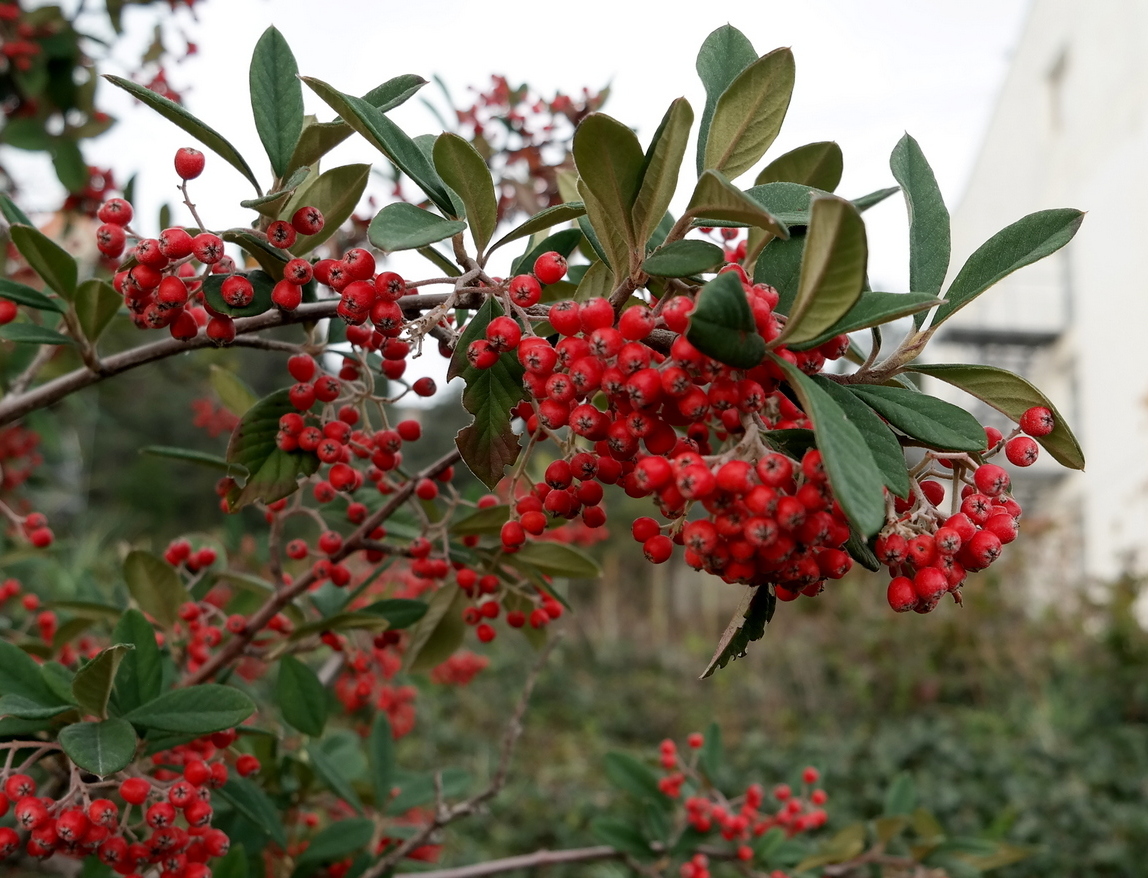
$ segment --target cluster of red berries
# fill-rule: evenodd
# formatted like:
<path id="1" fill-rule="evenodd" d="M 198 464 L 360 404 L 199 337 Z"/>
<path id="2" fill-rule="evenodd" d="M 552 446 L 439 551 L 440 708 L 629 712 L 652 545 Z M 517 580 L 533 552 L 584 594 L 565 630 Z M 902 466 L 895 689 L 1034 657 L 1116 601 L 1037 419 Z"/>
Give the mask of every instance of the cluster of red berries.
<path id="1" fill-rule="evenodd" d="M 5 772 L 0 800 L 0 817 L 12 809 L 17 828 L 0 827 L 0 859 L 23 849 L 26 855 L 43 860 L 57 854 L 76 859 L 94 855 L 117 874 L 135 878 L 156 868 L 167 878 L 210 878 L 209 860 L 226 855 L 230 843 L 227 833 L 212 827 L 211 791 L 227 782 L 228 768 L 219 751 L 231 746 L 237 734 L 230 729 L 153 756 L 154 764 L 182 766 L 180 771 L 158 767 L 151 776 L 131 776 L 121 780 L 76 780 L 61 798 L 38 796 L 34 778 L 20 770 Z M 255 757 L 239 756 L 235 768 L 242 774 L 259 768 L 240 764 Z M 122 805 L 105 796 L 114 789 Z M 22 842 L 20 831 L 27 832 L 27 840 Z M 93 798 L 93 792 L 104 796 Z"/>
<path id="2" fill-rule="evenodd" d="M 686 823 L 701 835 L 718 834 L 723 841 L 734 845 L 733 856 L 742 863 L 751 863 L 755 856 L 752 840 L 775 828 L 781 829 L 788 838 L 820 828 L 826 823 L 827 815 L 824 806 L 828 798 L 824 790 L 813 788 L 821 776 L 816 768 L 808 767 L 802 771 L 803 795 L 796 795 L 789 785 L 779 784 L 773 790 L 772 797 L 777 804 L 775 808 L 766 808 L 767 796 L 762 786 L 755 783 L 747 786 L 743 795 L 734 799 L 727 799 L 711 784 L 703 782 L 698 771 L 698 755 L 704 744 L 704 735 L 695 732 L 686 737 L 690 755 L 683 758 L 674 741 L 665 738 L 660 745 L 659 764 L 665 773 L 658 783 L 660 791 L 669 798 L 682 800 Z M 682 878 L 709 878 L 709 859 L 703 854 L 696 854 L 679 868 Z M 683 798 L 683 791 L 688 789 L 693 792 Z"/>

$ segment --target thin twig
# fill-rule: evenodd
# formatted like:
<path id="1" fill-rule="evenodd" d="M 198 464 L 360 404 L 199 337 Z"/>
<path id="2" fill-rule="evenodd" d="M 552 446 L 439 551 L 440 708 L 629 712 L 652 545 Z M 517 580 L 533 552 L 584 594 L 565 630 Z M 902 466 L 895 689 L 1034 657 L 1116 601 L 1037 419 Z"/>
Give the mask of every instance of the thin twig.
<path id="1" fill-rule="evenodd" d="M 624 855 L 613 847 L 602 845 L 592 847 L 554 851 L 540 850 L 527 854 L 504 858 L 466 866 L 419 872 L 420 878 L 479 878 L 519 870 L 527 870 L 568 863 L 589 862 L 613 859 L 621 859 Z"/>

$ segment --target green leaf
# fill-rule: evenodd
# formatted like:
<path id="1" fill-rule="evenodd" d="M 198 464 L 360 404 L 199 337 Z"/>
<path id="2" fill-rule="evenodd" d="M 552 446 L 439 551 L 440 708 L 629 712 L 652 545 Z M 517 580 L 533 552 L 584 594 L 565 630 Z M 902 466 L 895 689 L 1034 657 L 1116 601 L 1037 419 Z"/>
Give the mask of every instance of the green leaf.
<path id="1" fill-rule="evenodd" d="M 33 226 L 32 222 L 19 206 L 5 193 L 0 193 L 0 212 L 9 225 L 21 224 L 28 226 Z"/>
<path id="2" fill-rule="evenodd" d="M 514 463 L 520 451 L 519 437 L 511 428 L 512 410 L 526 395 L 522 382 L 524 370 L 513 353 L 504 353 L 490 369 L 481 370 L 466 362 L 466 349 L 473 340 L 482 337 L 489 322 L 504 312 L 493 298 L 488 298 L 467 325 L 457 343 L 448 376 L 461 375 L 465 382 L 462 406 L 475 417 L 472 423 L 457 434 L 456 444 L 467 467 L 487 486 L 493 488 L 502 477 L 505 467 Z"/>
<path id="3" fill-rule="evenodd" d="M 561 230 L 544 238 L 515 260 L 510 271 L 511 276 L 532 271 L 534 263 L 538 257 L 544 253 L 552 251 L 560 253 L 563 257 L 568 257 L 580 243 L 583 235 L 579 229 L 572 228 Z"/>
<path id="4" fill-rule="evenodd" d="M 803 409 L 813 423 L 818 448 L 821 452 L 831 487 L 851 524 L 861 535 L 867 537 L 877 532 L 885 523 L 885 509 L 880 471 L 861 433 L 837 403 L 815 382 L 790 363 L 775 357 L 775 361 L 784 372 L 788 382 L 797 394 Z"/>
<path id="5" fill-rule="evenodd" d="M 313 737 L 321 736 L 326 722 L 328 710 L 326 689 L 312 670 L 293 656 L 287 654 L 279 661 L 279 671 L 275 689 L 275 700 L 285 720 L 300 732 Z"/>
<path id="6" fill-rule="evenodd" d="M 776 598 L 770 587 L 746 586 L 740 603 L 718 643 L 711 660 L 699 678 L 704 679 L 712 675 L 717 669 L 724 668 L 730 660 L 745 656 L 748 643 L 761 639 L 776 607 Z"/>
<path id="7" fill-rule="evenodd" d="M 639 190 L 632 211 L 636 242 L 645 243 L 666 212 L 676 190 L 681 165 L 687 146 L 694 112 L 684 97 L 672 102 L 657 129 L 645 154 Z"/>
<path id="8" fill-rule="evenodd" d="M 503 524 L 509 521 L 510 507 L 506 505 L 497 505 L 479 510 L 453 522 L 451 528 L 452 534 L 460 536 L 475 535 L 491 535 L 499 533 Z"/>
<path id="9" fill-rule="evenodd" d="M 315 744 L 308 744 L 305 749 L 310 759 L 310 763 L 316 774 L 329 789 L 353 808 L 361 815 L 364 811 L 362 802 L 347 778 L 342 772 L 334 760 Z"/>
<path id="10" fill-rule="evenodd" d="M 493 235 L 497 222 L 497 201 L 492 177 L 486 162 L 471 143 L 453 133 L 445 132 L 437 138 L 433 152 L 434 165 L 444 182 L 457 193 L 466 209 L 466 213 L 475 247 L 481 254 Z"/>
<path id="11" fill-rule="evenodd" d="M 944 203 L 933 172 L 914 138 L 906 133 L 894 149 L 890 158 L 890 167 L 904 194 L 908 211 L 910 243 L 910 286 L 912 290 L 939 295 L 948 269 L 951 243 L 949 213 Z M 914 321 L 918 327 L 924 319 L 923 315 Z"/>
<path id="12" fill-rule="evenodd" d="M 202 684 L 168 691 L 125 714 L 124 719 L 130 720 L 133 725 L 155 730 L 201 735 L 236 727 L 255 712 L 256 706 L 248 696 L 236 689 L 218 684 Z"/>
<path id="13" fill-rule="evenodd" d="M 583 181 L 579 179 L 577 183 L 577 190 L 586 209 L 586 216 L 578 219 L 579 227 L 597 256 L 618 274 L 624 276 L 629 272 L 631 251 L 626 231 L 614 221 Z"/>
<path id="14" fill-rule="evenodd" d="M 574 292 L 574 300 L 584 302 L 594 298 L 608 298 L 616 286 L 614 274 L 609 265 L 601 261 L 595 261 L 588 268 L 583 275 Z"/>
<path id="15" fill-rule="evenodd" d="M 741 71 L 720 96 L 715 106 L 708 133 L 703 166 L 722 172 L 730 179 L 734 179 L 757 162 L 777 137 L 786 114 L 794 85 L 795 67 L 792 52 L 787 48 L 779 48 L 758 59 Z"/>
<path id="16" fill-rule="evenodd" d="M 787 322 L 781 334 L 773 342 L 774 347 L 783 342 L 797 344 L 818 337 L 851 309 L 860 297 L 865 282 L 867 261 L 867 247 L 864 223 L 855 207 L 847 201 L 833 197 L 814 199 L 811 211 L 811 220 L 806 239 L 797 296 L 789 309 Z"/>
<path id="17" fill-rule="evenodd" d="M 340 118 L 330 123 L 318 123 L 308 116 L 303 130 L 296 145 L 288 167 L 289 172 L 316 163 L 320 158 L 351 135 L 354 129 Z M 412 74 L 404 74 L 391 79 L 364 95 L 363 99 L 380 111 L 384 113 L 402 104 L 426 84 L 427 80 Z"/>
<path id="18" fill-rule="evenodd" d="M 701 46 L 696 62 L 696 70 L 708 96 L 700 119 L 697 154 L 697 171 L 699 175 L 705 170 L 704 158 L 707 152 L 707 142 L 712 120 L 718 100 L 740 73 L 759 58 L 749 40 L 737 29 L 727 24 L 711 32 Z"/>
<path id="19" fill-rule="evenodd" d="M 405 202 L 397 202 L 385 206 L 371 221 L 368 231 L 368 237 L 372 244 L 382 250 L 390 252 L 420 248 L 453 236 L 467 229 L 467 224 L 459 220 L 449 220 Z"/>
<path id="20" fill-rule="evenodd" d="M 94 343 L 100 336 L 118 312 L 123 303 L 123 298 L 108 282 L 98 279 L 88 279 L 78 286 L 74 302 L 74 306 L 78 323 L 85 337 Z"/>
<path id="21" fill-rule="evenodd" d="M 753 198 L 735 187 L 717 171 L 706 170 L 698 180 L 685 214 L 694 219 L 695 225 L 711 225 L 716 221 L 726 221 L 745 224 L 763 229 L 778 238 L 787 238 L 789 233 L 785 225 Z"/>
<path id="22" fill-rule="evenodd" d="M 54 704 L 60 700 L 49 687 L 42 676 L 38 665 L 25 651 L 6 640 L 0 639 L 0 696 L 16 695 L 32 701 L 44 704 Z"/>
<path id="23" fill-rule="evenodd" d="M 239 478 L 246 478 L 248 474 L 246 469 L 239 464 L 228 462 L 224 457 L 194 450 L 168 446 L 145 446 L 138 451 L 142 454 L 180 460 L 213 468 Z"/>
<path id="24" fill-rule="evenodd" d="M 703 744 L 699 754 L 698 767 L 704 774 L 711 784 L 716 784 L 722 770 L 723 756 L 723 748 L 720 725 L 715 721 L 710 723 L 703 737 Z"/>
<path id="25" fill-rule="evenodd" d="M 857 384 L 848 386 L 848 390 L 865 402 L 897 429 L 927 445 L 949 451 L 981 452 L 985 450 L 986 440 L 983 427 L 975 417 L 960 407 L 923 393 L 900 387 Z"/>
<path id="26" fill-rule="evenodd" d="M 212 364 L 209 368 L 209 380 L 223 407 L 238 417 L 242 417 L 257 401 L 254 391 L 235 373 L 216 364 Z"/>
<path id="27" fill-rule="evenodd" d="M 545 231 L 556 225 L 573 220 L 585 215 L 586 211 L 585 206 L 582 202 L 575 201 L 551 206 L 542 210 L 501 238 L 489 248 L 488 253 L 492 252 L 505 244 L 533 234 L 540 231 Z"/>
<path id="28" fill-rule="evenodd" d="M 724 261 L 724 252 L 721 247 L 709 242 L 693 239 L 676 241 L 657 250 L 643 262 L 642 269 L 650 275 L 666 277 L 683 277 L 712 270 Z"/>
<path id="29" fill-rule="evenodd" d="M 81 192 L 89 182 L 88 165 L 77 142 L 66 135 L 51 139 L 48 149 L 58 180 L 71 194 Z"/>
<path id="30" fill-rule="evenodd" d="M 306 205 L 315 206 L 322 212 L 325 220 L 324 228 L 318 233 L 310 236 L 300 236 L 289 252 L 291 256 L 302 257 L 332 237 L 352 215 L 365 190 L 371 168 L 370 164 L 351 164 L 330 169 L 297 189 L 278 218 L 289 220 L 298 208 Z"/>
<path id="31" fill-rule="evenodd" d="M 664 800 L 665 796 L 658 787 L 658 778 L 654 771 L 644 763 L 630 755 L 618 752 L 608 752 L 604 758 L 604 770 L 607 780 L 616 787 L 640 799 Z"/>
<path id="32" fill-rule="evenodd" d="M 380 809 L 390 800 L 394 771 L 394 743 L 393 732 L 386 712 L 381 710 L 376 713 L 367 742 L 367 749 L 375 798 L 376 810 Z"/>
<path id="33" fill-rule="evenodd" d="M 256 260 L 263 271 L 267 273 L 273 282 L 282 279 L 283 268 L 291 254 L 273 246 L 264 238 L 242 229 L 230 229 L 222 232 L 220 236 L 224 241 L 237 244 L 250 256 Z M 209 275 L 209 277 L 226 277 L 221 275 Z M 257 300 L 262 295 L 257 294 Z"/>
<path id="34" fill-rule="evenodd" d="M 887 789 L 884 800 L 883 815 L 889 817 L 911 814 L 916 806 L 916 795 L 915 786 L 911 773 L 904 771 L 897 775 Z"/>
<path id="35" fill-rule="evenodd" d="M 242 778 L 232 778 L 215 792 L 220 796 L 259 828 L 282 848 L 286 849 L 288 844 L 284 823 L 280 812 L 263 790 L 250 780 Z"/>
<path id="36" fill-rule="evenodd" d="M 58 345 L 74 344 L 72 339 L 54 330 L 28 323 L 10 323 L 0 328 L 0 338 L 17 343 Z"/>
<path id="37" fill-rule="evenodd" d="M 799 285 L 806 237 L 804 234 L 794 234 L 788 240 L 775 238 L 766 245 L 756 261 L 753 276 L 754 283 L 766 283 L 778 290 L 780 297 L 777 313 L 784 314 L 788 312 L 796 298 Z"/>
<path id="38" fill-rule="evenodd" d="M 596 817 L 590 824 L 591 833 L 599 841 L 619 851 L 630 855 L 641 860 L 651 860 L 655 855 L 649 842 L 639 830 L 627 822 L 607 817 Z"/>
<path id="39" fill-rule="evenodd" d="M 137 550 L 128 554 L 123 565 L 123 575 L 129 591 L 141 610 L 152 617 L 164 628 L 169 628 L 177 622 L 179 606 L 190 600 L 190 596 L 175 570 L 161 558 L 146 552 Z"/>
<path id="40" fill-rule="evenodd" d="M 441 588 L 431 597 L 426 614 L 411 630 L 410 639 L 405 655 L 407 669 L 416 672 L 431 669 L 450 656 L 462 643 L 465 636 L 466 627 L 461 616 L 465 605 L 465 596 L 461 590 Z"/>
<path id="41" fill-rule="evenodd" d="M 738 276 L 732 272 L 724 272 L 701 288 L 686 334 L 689 341 L 703 353 L 727 365 L 743 370 L 759 366 L 766 352 L 766 344 L 757 331 L 752 312 Z"/>
<path id="42" fill-rule="evenodd" d="M 261 214 L 273 219 L 277 217 L 281 209 L 297 188 L 305 182 L 310 175 L 310 168 L 305 166 L 296 169 L 286 181 L 275 191 L 261 197 L 241 201 L 239 206 L 255 210 Z"/>
<path id="43" fill-rule="evenodd" d="M 602 570 L 595 560 L 581 551 L 567 544 L 545 540 L 529 542 L 506 560 L 512 565 L 516 559 L 527 563 L 546 575 L 579 579 L 596 579 L 602 575 Z"/>
<path id="44" fill-rule="evenodd" d="M 628 248 L 632 249 L 644 243 L 644 238 L 639 242 L 632 213 L 642 182 L 645 160 L 639 141 L 633 131 L 622 123 L 603 113 L 591 113 L 582 120 L 574 134 L 572 152 L 581 182 L 593 196 L 608 223 L 620 232 Z M 625 267 L 612 264 L 616 271 Z M 594 223 L 600 235 L 604 232 Z"/>
<path id="45" fill-rule="evenodd" d="M 249 317 L 264 313 L 272 307 L 271 294 L 275 284 L 274 278 L 260 268 L 245 273 L 241 272 L 235 273 L 246 277 L 252 285 L 254 292 L 252 300 L 248 305 L 241 307 L 230 306 L 223 298 L 221 288 L 225 280 L 232 275 L 210 274 L 202 282 L 204 298 L 213 310 L 235 317 Z"/>
<path id="46" fill-rule="evenodd" d="M 107 719 L 107 707 L 117 672 L 124 655 L 134 649 L 132 644 L 118 643 L 99 651 L 98 655 L 77 671 L 71 685 L 71 695 L 84 713 Z"/>
<path id="47" fill-rule="evenodd" d="M 162 676 L 161 657 L 154 629 L 139 610 L 128 609 L 115 626 L 112 636 L 113 642 L 133 645 L 134 649 L 124 654 L 114 679 L 114 703 L 120 713 L 126 713 L 157 698 L 162 690 Z"/>
<path id="48" fill-rule="evenodd" d="M 249 70 L 250 99 L 257 131 L 267 153 L 272 168 L 277 177 L 283 177 L 302 131 L 304 111 L 302 87 L 297 77 L 298 69 L 296 60 L 284 36 L 272 25 L 261 36 L 255 46 Z"/>
<path id="49" fill-rule="evenodd" d="M 338 112 L 351 127 L 385 155 L 405 174 L 422 189 L 435 205 L 448 216 L 454 215 L 454 207 L 444 183 L 431 163 L 413 140 L 367 100 L 342 93 L 320 80 L 310 77 L 302 77 L 303 81 L 330 106 Z"/>
<path id="50" fill-rule="evenodd" d="M 243 844 L 232 843 L 227 854 L 212 861 L 211 869 L 213 878 L 249 878 L 249 865 L 247 853 Z"/>
<path id="51" fill-rule="evenodd" d="M 435 802 L 436 794 L 433 777 L 428 774 L 396 771 L 394 785 L 400 788 L 401 792 L 386 805 L 385 813 L 392 816 L 398 816 L 406 813 L 412 808 Z M 448 768 L 441 773 L 443 795 L 448 798 L 464 795 L 470 785 L 470 779 L 466 772 L 456 768 Z"/>
<path id="52" fill-rule="evenodd" d="M 1015 421 L 1028 409 L 1034 406 L 1042 406 L 1052 411 L 1056 425 L 1050 434 L 1036 439 L 1057 462 L 1072 469 L 1082 470 L 1086 464 L 1082 449 L 1062 415 L 1041 391 L 1025 379 L 1006 370 L 991 366 L 952 364 L 923 365 L 914 364 L 907 369 L 948 383 L 978 398 Z"/>
<path id="53" fill-rule="evenodd" d="M 5 278 L 0 278 L 0 297 L 36 309 L 64 313 L 64 308 L 59 302 L 28 286 Z"/>
<path id="54" fill-rule="evenodd" d="M 72 685 L 75 674 L 57 661 L 45 661 L 40 667 L 41 676 L 58 700 L 72 705 L 76 703 L 72 692 Z M 77 622 L 90 622 L 90 620 L 72 619 L 60 626 L 61 630 Z"/>
<path id="55" fill-rule="evenodd" d="M 794 867 L 794 871 L 800 872 L 822 866 L 848 861 L 860 855 L 865 850 L 865 825 L 859 821 L 842 829 L 821 846 L 817 852 L 801 861 Z"/>
<path id="56" fill-rule="evenodd" d="M 936 327 L 997 282 L 1018 269 L 1045 257 L 1064 246 L 1073 238 L 1083 220 L 1083 212 L 1072 209 L 1055 209 L 1040 211 L 1026 216 L 997 233 L 977 249 L 967 260 L 945 294 L 944 303 L 935 313 L 929 327 Z"/>
<path id="57" fill-rule="evenodd" d="M 854 306 L 834 324 L 816 337 L 800 343 L 790 343 L 791 348 L 800 350 L 816 347 L 838 335 L 888 323 L 905 316 L 922 313 L 942 301 L 927 293 L 898 293 L 863 291 Z"/>
<path id="58" fill-rule="evenodd" d="M 292 878 L 311 874 L 314 866 L 344 859 L 367 846 L 371 841 L 374 831 L 373 821 L 363 818 L 355 819 L 343 819 L 330 824 L 314 836 L 298 859 Z"/>
<path id="59" fill-rule="evenodd" d="M 190 113 L 180 105 L 151 91 L 144 86 L 122 77 L 109 74 L 102 74 L 105 79 L 136 97 L 140 101 L 153 109 L 213 151 L 239 171 L 259 191 L 258 181 L 251 169 L 232 144 L 226 140 L 223 136 Z"/>
<path id="60" fill-rule="evenodd" d="M 788 227 L 810 225 L 812 203 L 819 198 L 840 198 L 831 192 L 796 183 L 784 182 L 773 182 L 752 186 L 744 194 Z M 890 187 L 850 201 L 859 212 L 865 211 L 900 190 L 896 187 Z"/>
<path id="61" fill-rule="evenodd" d="M 56 701 L 53 696 L 52 702 L 47 704 L 20 695 L 10 694 L 0 695 L 0 716 L 6 716 L 29 720 L 37 720 L 46 719 L 57 716 L 62 713 L 75 710 L 75 705 Z"/>
<path id="62" fill-rule="evenodd" d="M 755 177 L 755 186 L 776 182 L 788 182 L 804 185 L 831 192 L 839 185 L 843 170 L 843 157 L 841 149 L 836 142 L 816 142 L 801 146 L 773 160 Z"/>
<path id="63" fill-rule="evenodd" d="M 295 643 L 326 631 L 353 630 L 380 631 L 385 630 L 390 627 L 386 619 L 379 615 L 362 612 L 338 612 L 324 618 L 301 625 L 295 628 L 288 637 L 288 642 Z"/>
<path id="64" fill-rule="evenodd" d="M 318 469 L 318 459 L 312 454 L 301 452 L 283 452 L 276 445 L 280 416 L 296 410 L 289 400 L 289 391 L 284 388 L 265 397 L 247 411 L 233 431 L 226 454 L 227 462 L 244 467 L 250 474 L 244 487 L 234 489 L 226 500 L 233 511 L 258 500 L 269 503 L 287 496 L 297 490 L 299 477 L 312 475 Z"/>
<path id="65" fill-rule="evenodd" d="M 823 376 L 813 376 L 813 380 L 841 407 L 847 417 L 859 430 L 869 448 L 880 471 L 885 486 L 896 496 L 907 499 L 910 492 L 910 483 L 904 453 L 900 444 L 885 422 L 867 405 L 841 385 Z"/>
<path id="66" fill-rule="evenodd" d="M 52 290 L 67 301 L 72 301 L 75 296 L 77 287 L 78 269 L 75 259 L 63 248 L 32 225 L 14 224 L 9 227 L 9 234 L 14 245 L 30 266 Z"/>
<path id="67" fill-rule="evenodd" d="M 99 722 L 84 722 L 67 725 L 59 731 L 58 739 L 69 759 L 82 769 L 103 778 L 124 769 L 133 760 L 138 743 L 132 724 L 122 719 L 110 719 Z"/>
<path id="68" fill-rule="evenodd" d="M 360 612 L 383 617 L 387 621 L 389 630 L 399 630 L 407 628 L 418 622 L 427 613 L 428 605 L 420 600 L 392 598 L 380 600 L 365 607 Z M 452 532 L 458 532 L 452 526 Z"/>

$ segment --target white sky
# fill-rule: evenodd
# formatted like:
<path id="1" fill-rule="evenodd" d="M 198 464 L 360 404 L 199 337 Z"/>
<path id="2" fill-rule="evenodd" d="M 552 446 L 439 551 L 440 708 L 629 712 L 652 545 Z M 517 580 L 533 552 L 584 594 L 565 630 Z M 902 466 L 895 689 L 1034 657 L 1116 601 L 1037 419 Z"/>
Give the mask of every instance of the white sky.
<path id="1" fill-rule="evenodd" d="M 318 76 L 345 92 L 360 93 L 399 73 L 440 74 L 458 97 L 499 71 L 513 82 L 527 81 L 545 94 L 612 84 L 606 111 L 636 129 L 645 144 L 671 100 L 685 94 L 699 116 L 705 96 L 693 68 L 697 50 L 707 33 L 729 21 L 748 36 L 760 54 L 787 44 L 796 56 L 797 83 L 785 127 L 766 159 L 813 140 L 838 140 L 845 153 L 845 175 L 838 192 L 853 197 L 893 184 L 887 155 L 905 130 L 916 137 L 931 162 L 950 208 L 959 200 L 1025 16 L 1029 0 L 967 0 L 958 4 L 928 0 L 809 0 L 787 4 L 748 3 L 746 13 L 732 6 L 667 0 L 656 5 L 619 0 L 586 0 L 568 7 L 513 0 L 485 4 L 470 0 L 427 0 L 421 3 L 357 0 L 203 0 L 196 21 L 179 16 L 200 54 L 172 68 L 169 80 L 185 93 L 186 107 L 229 137 L 258 173 L 266 167 L 249 108 L 246 77 L 252 47 L 264 28 L 274 22 L 292 46 L 303 74 Z M 105 83 L 102 101 L 121 121 L 111 133 L 88 146 L 89 161 L 113 167 L 120 181 L 141 167 L 137 191 L 143 217 L 152 217 L 163 200 L 177 201 L 170 162 L 175 149 L 193 142 L 175 127 Z M 897 196 L 867 214 L 874 288 L 906 290 L 907 254 L 903 201 Z M 254 195 L 247 181 L 209 152 L 207 169 L 193 192 L 209 224 L 222 227 L 250 221 L 236 202 Z M 125 13 L 130 39 L 122 55 L 135 58 L 149 41 L 153 14 L 130 5 Z M 437 131 L 433 118 L 414 100 L 391 114 L 411 135 Z M 374 150 L 354 138 L 330 156 L 324 166 L 376 159 Z M 306 109 L 328 120 L 333 114 L 305 88 Z M 680 187 L 687 195 L 694 151 L 691 147 Z"/>

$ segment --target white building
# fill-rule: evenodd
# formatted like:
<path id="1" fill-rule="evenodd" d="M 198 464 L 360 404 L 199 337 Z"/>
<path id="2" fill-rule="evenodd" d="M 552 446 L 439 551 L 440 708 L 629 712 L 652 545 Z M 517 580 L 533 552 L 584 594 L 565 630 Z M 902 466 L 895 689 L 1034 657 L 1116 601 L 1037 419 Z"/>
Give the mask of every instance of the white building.
<path id="1" fill-rule="evenodd" d="M 950 281 L 970 253 L 992 234 L 1027 213 L 1047 208 L 1074 207 L 1089 212 L 1075 240 L 1060 252 L 1007 278 L 945 324 L 927 355 L 934 362 L 984 362 L 1023 372 L 1055 402 L 1080 440 L 1088 462 L 1086 473 L 1067 472 L 1047 458 L 1015 480 L 1023 503 L 1027 494 L 1036 517 L 1053 518 L 1035 557 L 1043 582 L 1052 588 L 1088 577 L 1111 578 L 1124 570 L 1148 571 L 1148 262 L 1148 0 L 1104 0 L 1098 3 L 1034 0 L 966 192 L 954 214 Z"/>

